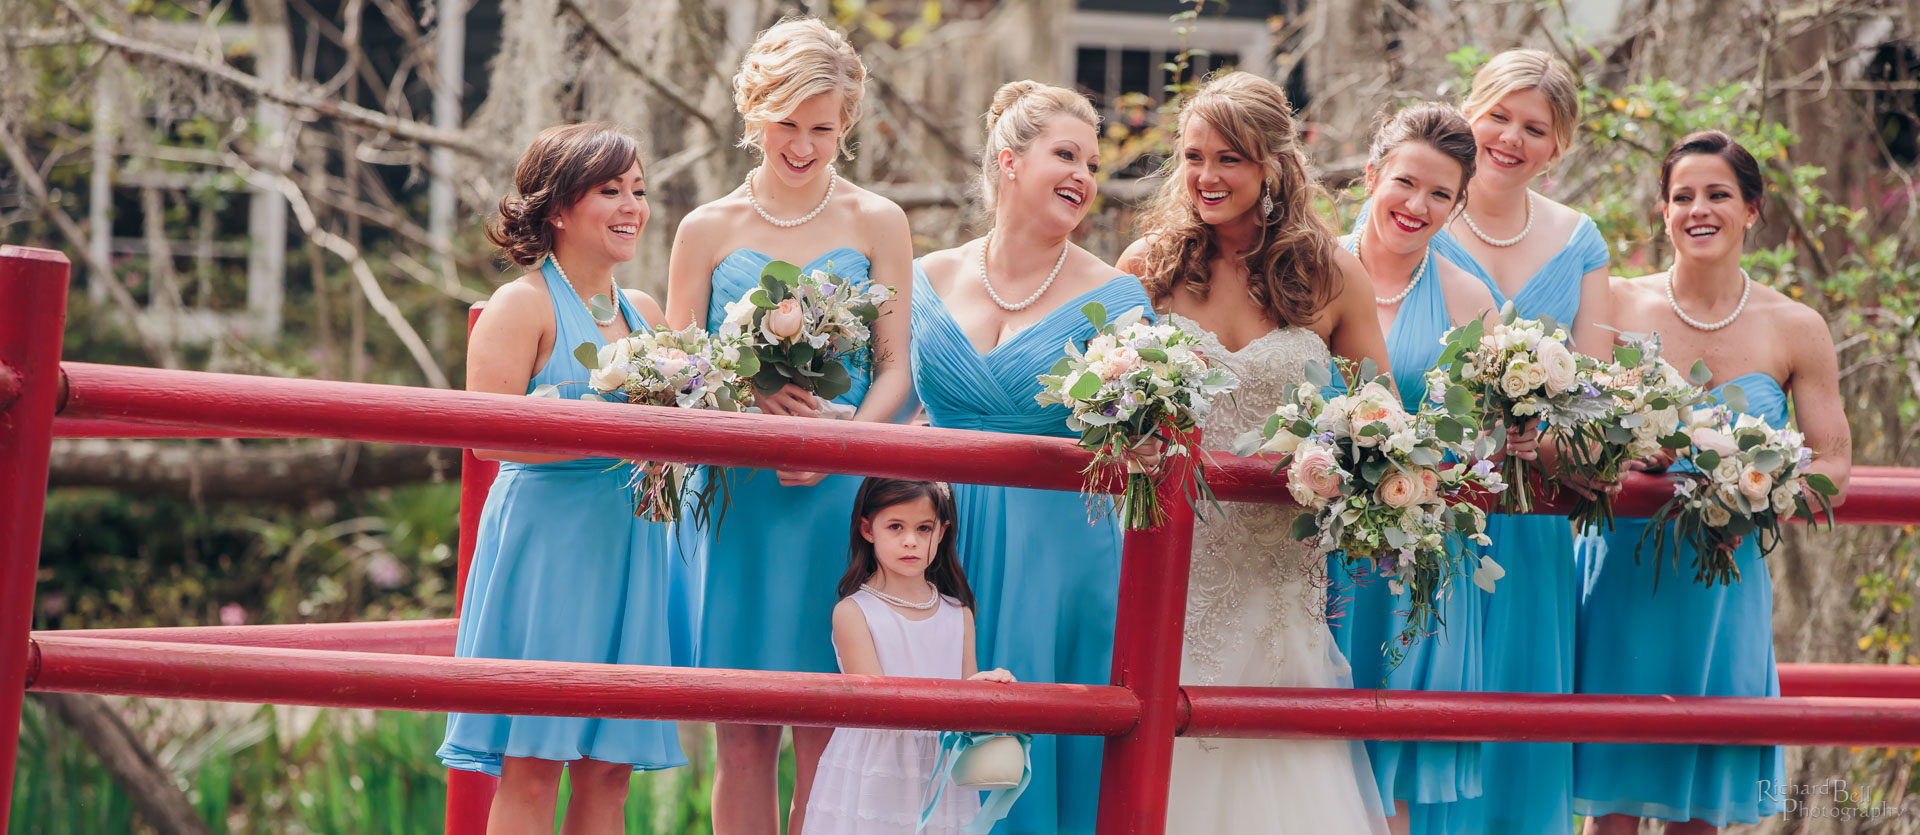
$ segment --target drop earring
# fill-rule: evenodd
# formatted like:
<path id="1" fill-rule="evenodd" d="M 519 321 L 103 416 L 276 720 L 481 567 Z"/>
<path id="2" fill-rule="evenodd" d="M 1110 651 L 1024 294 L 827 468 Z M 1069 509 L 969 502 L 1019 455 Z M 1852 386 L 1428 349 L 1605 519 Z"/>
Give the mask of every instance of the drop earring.
<path id="1" fill-rule="evenodd" d="M 1261 208 L 1263 217 L 1271 217 L 1274 210 L 1274 202 L 1269 192 L 1267 184 L 1263 183 L 1262 188 Z"/>

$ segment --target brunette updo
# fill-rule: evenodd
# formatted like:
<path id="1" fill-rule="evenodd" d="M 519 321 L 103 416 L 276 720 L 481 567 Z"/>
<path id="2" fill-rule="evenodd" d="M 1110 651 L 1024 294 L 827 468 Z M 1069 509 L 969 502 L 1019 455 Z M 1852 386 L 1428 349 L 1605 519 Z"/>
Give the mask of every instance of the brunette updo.
<path id="1" fill-rule="evenodd" d="M 1717 130 L 1706 130 L 1689 134 L 1673 146 L 1663 160 L 1660 171 L 1661 202 L 1667 202 L 1670 192 L 1671 171 L 1682 158 L 1696 154 L 1715 156 L 1726 162 L 1734 173 L 1737 186 L 1744 202 L 1755 209 L 1757 218 L 1761 212 L 1764 183 L 1760 168 L 1754 156 L 1738 142 L 1725 133 Z"/>
<path id="2" fill-rule="evenodd" d="M 581 199 L 596 186 L 619 177 L 640 162 L 636 140 L 624 132 L 603 123 L 582 123 L 548 128 L 537 136 L 516 165 L 514 191 L 501 199 L 497 214 L 485 227 L 488 239 L 501 250 L 503 258 L 524 267 L 535 266 L 553 250 L 554 236 L 553 216 Z"/>

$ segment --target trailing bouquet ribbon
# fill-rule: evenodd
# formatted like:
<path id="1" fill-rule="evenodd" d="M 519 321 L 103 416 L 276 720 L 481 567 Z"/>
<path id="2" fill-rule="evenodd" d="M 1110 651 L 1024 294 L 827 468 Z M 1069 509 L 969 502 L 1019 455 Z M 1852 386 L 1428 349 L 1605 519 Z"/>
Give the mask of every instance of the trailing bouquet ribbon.
<path id="1" fill-rule="evenodd" d="M 954 768 L 968 751 L 993 739 L 1004 736 L 1013 737 L 1019 741 L 1025 761 L 1021 777 L 1016 786 L 992 790 L 983 801 L 981 811 L 962 831 L 976 835 L 984 835 L 1009 813 L 1013 804 L 1026 789 L 1032 776 L 1031 735 L 948 731 L 939 736 L 940 751 L 931 779 L 923 795 L 922 811 L 915 832 L 923 831 L 930 821 L 940 797 L 949 782 Z"/>

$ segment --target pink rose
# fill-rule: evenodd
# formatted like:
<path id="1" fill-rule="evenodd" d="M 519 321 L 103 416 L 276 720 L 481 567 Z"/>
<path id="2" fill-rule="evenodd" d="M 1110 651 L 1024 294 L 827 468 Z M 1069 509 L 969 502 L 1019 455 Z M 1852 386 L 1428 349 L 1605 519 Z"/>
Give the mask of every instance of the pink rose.
<path id="1" fill-rule="evenodd" d="M 1115 348 L 1099 361 L 1098 372 L 1103 381 L 1113 381 L 1137 369 L 1140 359 L 1137 351 L 1130 346 L 1122 345 Z"/>
<path id="2" fill-rule="evenodd" d="M 1327 499 L 1336 498 L 1341 495 L 1345 474 L 1339 467 L 1332 450 L 1321 444 L 1303 445 L 1296 452 L 1291 468 L 1290 476 L 1298 480 L 1315 495 Z"/>
<path id="3" fill-rule="evenodd" d="M 1426 503 L 1431 502 L 1439 498 L 1438 488 L 1439 480 L 1437 473 L 1430 469 L 1423 469 L 1418 472 L 1421 489 L 1421 496 L 1420 503 Z"/>
<path id="4" fill-rule="evenodd" d="M 765 314 L 761 324 L 762 333 L 771 342 L 778 343 L 791 341 L 800 334 L 804 323 L 804 310 L 798 300 L 790 298 L 780 302 L 776 307 Z"/>
<path id="5" fill-rule="evenodd" d="M 1723 459 L 1737 454 L 1738 448 L 1735 442 L 1725 434 L 1715 429 L 1707 427 L 1703 427 L 1692 431 L 1692 439 L 1695 446 L 1702 450 L 1710 450 L 1719 454 Z"/>
<path id="6" fill-rule="evenodd" d="M 1420 482 L 1397 469 L 1388 473 L 1377 487 L 1376 496 L 1386 506 L 1397 509 L 1406 508 L 1418 502 L 1422 488 Z"/>
<path id="7" fill-rule="evenodd" d="M 1738 489 L 1749 501 L 1756 511 L 1768 509 L 1769 497 L 1774 485 L 1772 476 L 1749 464 L 1742 467 L 1738 479 Z"/>

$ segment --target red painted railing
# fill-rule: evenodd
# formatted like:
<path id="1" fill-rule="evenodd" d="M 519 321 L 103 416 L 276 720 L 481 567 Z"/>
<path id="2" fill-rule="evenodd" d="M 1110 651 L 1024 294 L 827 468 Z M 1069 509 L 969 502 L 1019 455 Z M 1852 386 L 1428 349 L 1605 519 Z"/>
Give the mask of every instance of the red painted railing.
<path id="1" fill-rule="evenodd" d="M 1164 500 L 1174 516 L 1162 530 L 1126 537 L 1112 679 L 1109 685 L 1012 684 L 451 658 L 453 622 L 28 632 L 51 437 L 312 437 L 765 467 L 1075 490 L 1087 456 L 1066 440 L 926 428 L 822 422 L 371 385 L 57 363 L 66 287 L 66 262 L 55 253 L 8 248 L 0 252 L 0 531 L 0 660 L 7 674 L 0 734 L 0 821 L 8 809 L 21 693 L 26 689 L 371 708 L 1107 735 L 1099 825 L 1100 833 L 1162 833 L 1171 745 L 1176 733 L 1192 736 L 1859 745 L 1920 745 L 1920 675 L 1911 669 L 1840 665 L 1782 666 L 1783 699 L 1755 699 L 1178 687 L 1191 519 L 1173 484 Z M 1838 517 L 1846 524 L 1910 524 L 1920 520 L 1920 471 L 1861 467 Z M 1289 502 L 1267 461 L 1222 458 L 1209 478 L 1223 501 Z M 449 789 L 449 833 L 483 831 L 491 781 L 459 772 Z M 493 466 L 467 455 L 463 480 L 461 580 Z M 1623 515 L 1646 515 L 1667 489 L 1655 478 L 1632 480 L 1618 507 Z"/>

